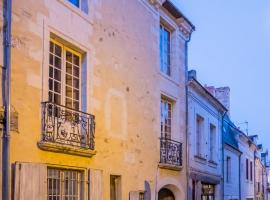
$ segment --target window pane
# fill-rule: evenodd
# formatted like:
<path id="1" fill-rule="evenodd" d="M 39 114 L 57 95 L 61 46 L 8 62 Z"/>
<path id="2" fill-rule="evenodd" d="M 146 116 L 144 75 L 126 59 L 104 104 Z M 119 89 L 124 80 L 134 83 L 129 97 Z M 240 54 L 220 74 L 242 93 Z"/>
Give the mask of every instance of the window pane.
<path id="1" fill-rule="evenodd" d="M 62 54 L 62 50 L 61 46 L 60 46 L 56 44 L 55 45 L 55 55 L 59 56 L 60 58 Z"/>
<path id="2" fill-rule="evenodd" d="M 79 79 L 75 78 L 73 80 L 73 87 L 76 87 L 74 88 L 79 89 Z"/>
<path id="3" fill-rule="evenodd" d="M 68 86 L 72 86 L 72 76 L 68 75 L 66 75 L 66 83 Z"/>
<path id="4" fill-rule="evenodd" d="M 70 62 L 71 64 L 72 62 L 72 53 L 68 51 L 66 53 L 66 60 Z"/>
<path id="5" fill-rule="evenodd" d="M 73 55 L 73 64 L 74 64 L 78 66 L 79 66 L 79 56 L 78 56 L 74 54 Z"/>
<path id="6" fill-rule="evenodd" d="M 68 63 L 66 63 L 66 72 L 71 75 L 72 75 L 72 64 Z"/>
<path id="7" fill-rule="evenodd" d="M 54 79 L 58 81 L 61 81 L 61 71 L 55 68 L 54 71 Z"/>
<path id="8" fill-rule="evenodd" d="M 54 62 L 55 60 L 54 66 L 58 68 L 59 69 L 61 69 L 61 59 L 57 57 L 54 57 Z"/>
<path id="9" fill-rule="evenodd" d="M 66 89 L 66 96 L 70 98 L 72 98 L 72 88 L 67 86 Z"/>
<path id="10" fill-rule="evenodd" d="M 50 54 L 49 63 L 51 65 L 53 65 L 53 56 L 54 55 Z"/>
<path id="11" fill-rule="evenodd" d="M 75 66 L 74 65 L 73 71 L 73 75 L 77 77 L 79 77 L 79 68 Z"/>
<path id="12" fill-rule="evenodd" d="M 73 97 L 75 100 L 79 100 L 79 91 L 75 89 L 74 88 Z"/>
<path id="13" fill-rule="evenodd" d="M 54 91 L 58 93 L 61 93 L 61 84 L 59 82 L 55 81 L 54 82 Z"/>
<path id="14" fill-rule="evenodd" d="M 79 4 L 79 0 L 67 0 L 70 2 L 74 5 L 78 7 L 81 6 Z"/>

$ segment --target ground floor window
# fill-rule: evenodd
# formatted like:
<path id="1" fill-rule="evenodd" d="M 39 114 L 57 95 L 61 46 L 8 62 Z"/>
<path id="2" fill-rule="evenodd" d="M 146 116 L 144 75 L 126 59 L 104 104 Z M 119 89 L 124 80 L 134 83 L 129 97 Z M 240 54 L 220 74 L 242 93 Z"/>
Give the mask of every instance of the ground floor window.
<path id="1" fill-rule="evenodd" d="M 214 200 L 215 198 L 215 186 L 211 184 L 203 183 L 202 184 L 202 200 Z"/>
<path id="2" fill-rule="evenodd" d="M 53 168 L 48 168 L 47 175 L 48 176 L 47 187 L 48 187 L 47 194 L 48 200 L 83 200 L 83 172 L 74 170 L 59 169 Z"/>

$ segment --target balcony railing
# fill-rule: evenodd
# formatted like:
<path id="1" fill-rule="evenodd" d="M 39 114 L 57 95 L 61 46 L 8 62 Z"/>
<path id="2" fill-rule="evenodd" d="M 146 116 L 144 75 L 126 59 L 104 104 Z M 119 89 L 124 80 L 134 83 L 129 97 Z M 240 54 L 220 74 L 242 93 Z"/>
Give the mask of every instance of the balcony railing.
<path id="1" fill-rule="evenodd" d="M 170 139 L 164 138 L 160 138 L 160 164 L 165 164 L 166 166 L 177 167 L 182 167 L 182 143 Z"/>
<path id="2" fill-rule="evenodd" d="M 42 134 L 41 143 L 59 144 L 63 146 L 72 147 L 83 149 L 94 150 L 95 146 L 94 144 L 95 122 L 95 118 L 93 115 L 83 112 L 71 109 L 67 107 L 59 105 L 49 102 L 42 102 Z"/>

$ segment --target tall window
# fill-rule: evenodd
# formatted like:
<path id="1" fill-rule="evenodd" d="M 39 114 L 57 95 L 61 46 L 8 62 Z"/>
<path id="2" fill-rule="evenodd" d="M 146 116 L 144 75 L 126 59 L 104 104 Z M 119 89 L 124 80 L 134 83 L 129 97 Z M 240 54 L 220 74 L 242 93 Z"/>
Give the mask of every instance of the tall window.
<path id="1" fill-rule="evenodd" d="M 226 179 L 227 183 L 230 183 L 231 181 L 231 158 L 228 156 L 227 155 L 226 162 Z"/>
<path id="2" fill-rule="evenodd" d="M 168 75 L 169 77 L 171 74 L 171 38 L 171 34 L 169 30 L 163 25 L 161 23 L 160 28 L 160 68 L 161 72 L 162 72 Z"/>
<path id="3" fill-rule="evenodd" d="M 247 158 L 246 160 L 246 178 L 248 181 L 249 177 L 249 162 Z"/>
<path id="4" fill-rule="evenodd" d="M 210 160 L 214 161 L 215 160 L 216 148 L 216 126 L 215 126 L 212 124 L 210 124 Z"/>
<path id="5" fill-rule="evenodd" d="M 250 161 L 250 179 L 252 182 L 253 178 L 253 163 L 254 162 Z"/>
<path id="6" fill-rule="evenodd" d="M 121 176 L 111 175 L 110 178 L 110 200 L 121 200 Z"/>
<path id="7" fill-rule="evenodd" d="M 204 118 L 198 115 L 196 117 L 196 152 L 198 156 L 202 156 L 202 144 L 203 132 L 204 122 Z"/>
<path id="8" fill-rule="evenodd" d="M 68 107 L 76 110 L 80 110 L 80 101 L 81 89 L 80 84 L 81 74 L 80 69 L 81 71 L 81 55 L 77 52 L 66 47 L 56 41 L 52 40 L 50 41 L 49 72 L 49 101 L 58 104 L 64 105 Z"/>
<path id="9" fill-rule="evenodd" d="M 50 200 L 83 200 L 83 172 L 71 170 L 64 170 L 60 169 L 48 168 L 48 174 L 47 189 L 47 199 Z"/>
<path id="10" fill-rule="evenodd" d="M 160 107 L 161 111 L 160 110 L 161 116 L 160 115 L 161 121 L 161 137 L 165 137 L 165 138 L 169 139 L 171 138 L 171 134 L 172 118 L 172 102 L 169 100 L 165 98 L 162 98 Z"/>

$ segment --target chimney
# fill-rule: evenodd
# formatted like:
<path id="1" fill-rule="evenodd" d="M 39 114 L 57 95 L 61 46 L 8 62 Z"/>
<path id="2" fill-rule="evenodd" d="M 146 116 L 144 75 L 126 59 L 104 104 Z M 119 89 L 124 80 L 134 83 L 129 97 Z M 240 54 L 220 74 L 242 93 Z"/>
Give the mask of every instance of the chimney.
<path id="1" fill-rule="evenodd" d="M 215 91 L 215 96 L 223 105 L 228 111 L 228 115 L 230 111 L 230 88 L 228 87 L 219 87 L 221 88 L 216 88 Z"/>
<path id="2" fill-rule="evenodd" d="M 196 70 L 191 70 L 189 71 L 188 72 L 188 77 L 189 81 L 190 79 L 194 79 L 197 80 L 197 74 Z"/>

